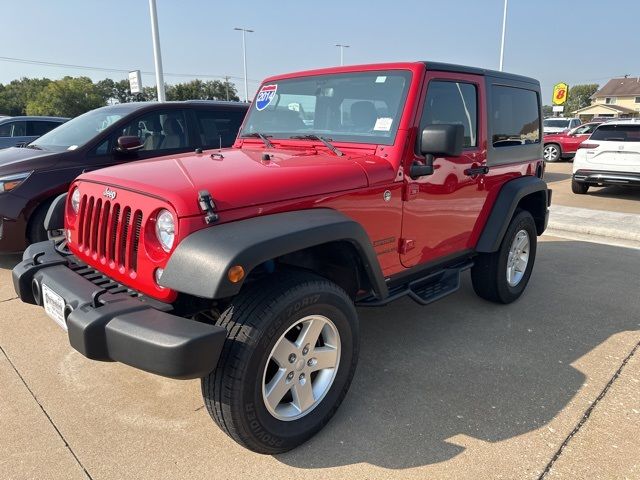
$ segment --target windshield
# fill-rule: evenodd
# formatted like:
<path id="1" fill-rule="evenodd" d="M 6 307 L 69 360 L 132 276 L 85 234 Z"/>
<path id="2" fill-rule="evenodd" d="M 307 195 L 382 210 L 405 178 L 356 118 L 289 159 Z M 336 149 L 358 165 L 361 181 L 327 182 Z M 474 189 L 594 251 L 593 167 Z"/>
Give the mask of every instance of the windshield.
<path id="1" fill-rule="evenodd" d="M 545 119 L 543 122 L 543 126 L 545 127 L 560 128 L 568 128 L 569 126 L 569 120 L 567 119 Z"/>
<path id="2" fill-rule="evenodd" d="M 317 135 L 333 141 L 339 141 L 390 145 L 394 142 L 411 78 L 410 71 L 393 70 L 324 75 L 275 81 L 261 86 L 245 121 L 241 136 L 249 136 L 258 133 L 282 139 L 303 135 Z"/>
<path id="3" fill-rule="evenodd" d="M 71 120 L 52 130 L 35 141 L 30 144 L 42 148 L 55 151 L 73 150 L 84 145 L 105 129 L 129 113 L 129 110 L 110 108 L 100 108 L 86 113 Z"/>

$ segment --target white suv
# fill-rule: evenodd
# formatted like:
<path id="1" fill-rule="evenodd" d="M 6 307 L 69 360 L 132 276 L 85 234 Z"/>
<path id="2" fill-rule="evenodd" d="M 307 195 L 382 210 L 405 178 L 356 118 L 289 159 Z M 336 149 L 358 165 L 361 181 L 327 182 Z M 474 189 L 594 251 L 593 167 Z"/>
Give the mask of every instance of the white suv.
<path id="1" fill-rule="evenodd" d="M 561 133 L 567 130 L 572 129 L 581 125 L 580 119 L 576 118 L 550 117 L 543 120 L 543 133 L 546 134 Z"/>
<path id="2" fill-rule="evenodd" d="M 602 124 L 592 133 L 591 137 L 579 146 L 573 161 L 572 191 L 577 194 L 585 194 L 590 186 L 629 185 L 640 185 L 640 122 L 628 121 L 615 121 Z"/>

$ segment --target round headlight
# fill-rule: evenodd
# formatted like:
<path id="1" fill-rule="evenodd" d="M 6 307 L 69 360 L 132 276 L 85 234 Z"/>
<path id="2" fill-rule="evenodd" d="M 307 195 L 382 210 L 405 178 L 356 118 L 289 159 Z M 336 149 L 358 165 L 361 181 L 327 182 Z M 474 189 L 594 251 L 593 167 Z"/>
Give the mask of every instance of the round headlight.
<path id="1" fill-rule="evenodd" d="M 80 202 L 80 193 L 79 188 L 76 187 L 73 191 L 72 193 L 71 200 L 71 204 L 72 208 L 75 213 L 78 213 Z"/>
<path id="2" fill-rule="evenodd" d="M 157 214 L 156 225 L 156 232 L 157 238 L 163 249 L 168 252 L 170 251 L 173 245 L 175 237 L 175 222 L 172 214 L 167 210 L 162 210 Z"/>

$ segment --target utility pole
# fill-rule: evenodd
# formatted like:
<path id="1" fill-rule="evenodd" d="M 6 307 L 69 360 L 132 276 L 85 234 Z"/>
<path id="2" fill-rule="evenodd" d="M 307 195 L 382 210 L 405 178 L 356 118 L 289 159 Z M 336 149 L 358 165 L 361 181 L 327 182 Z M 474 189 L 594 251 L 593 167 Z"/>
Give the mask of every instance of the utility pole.
<path id="1" fill-rule="evenodd" d="M 149 4 L 151 20 L 152 33 L 154 56 L 157 90 L 157 98 L 159 102 L 165 102 L 165 88 L 162 65 L 161 53 L 158 28 L 156 4 L 155 0 L 149 0 Z"/>
<path id="2" fill-rule="evenodd" d="M 505 39 L 506 27 L 508 0 L 504 0 L 503 22 L 502 29 L 500 56 L 499 70 L 503 72 L 504 49 Z"/>
<path id="3" fill-rule="evenodd" d="M 242 31 L 242 42 L 243 54 L 244 76 L 245 102 L 248 102 L 248 91 L 247 72 L 246 49 L 246 44 L 245 33 L 253 33 L 254 31 L 250 29 L 235 27 L 234 30 L 238 31 Z"/>
<path id="4" fill-rule="evenodd" d="M 226 98 L 227 101 L 229 101 L 229 81 L 230 77 L 229 76 L 225 76 L 224 78 L 225 80 Z"/>
<path id="5" fill-rule="evenodd" d="M 340 65 L 343 66 L 344 64 L 344 48 L 348 48 L 351 46 L 349 45 L 341 44 L 337 44 L 334 46 L 339 47 L 340 51 Z"/>

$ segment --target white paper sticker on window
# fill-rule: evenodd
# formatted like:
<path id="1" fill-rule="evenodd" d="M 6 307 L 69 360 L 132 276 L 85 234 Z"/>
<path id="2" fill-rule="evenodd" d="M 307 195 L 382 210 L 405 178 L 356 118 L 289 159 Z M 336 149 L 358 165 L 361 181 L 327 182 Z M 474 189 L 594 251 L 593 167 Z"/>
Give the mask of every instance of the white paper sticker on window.
<path id="1" fill-rule="evenodd" d="M 393 118 L 386 117 L 382 117 L 377 119 L 374 127 L 374 131 L 390 131 L 392 125 L 393 119 Z"/>
<path id="2" fill-rule="evenodd" d="M 386 76 L 377 76 L 375 82 L 376 83 L 385 83 L 387 78 Z"/>

